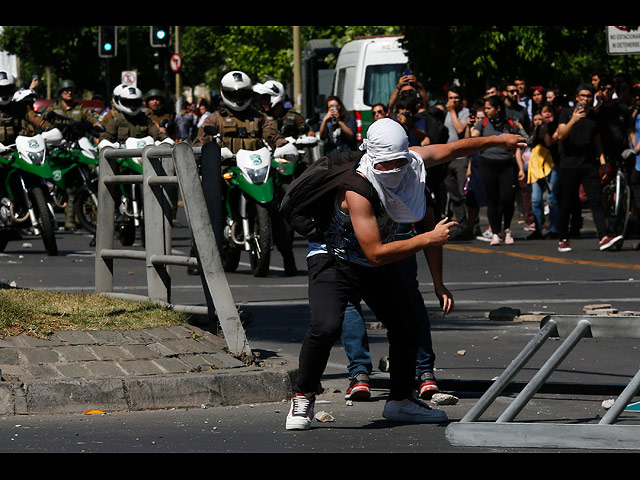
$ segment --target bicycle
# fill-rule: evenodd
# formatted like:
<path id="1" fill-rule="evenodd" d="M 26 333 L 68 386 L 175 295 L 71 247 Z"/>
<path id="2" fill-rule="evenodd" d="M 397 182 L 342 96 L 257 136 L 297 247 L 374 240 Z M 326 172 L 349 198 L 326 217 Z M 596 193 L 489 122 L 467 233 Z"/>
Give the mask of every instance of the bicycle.
<path id="1" fill-rule="evenodd" d="M 631 190 L 629 186 L 626 171 L 626 162 L 639 153 L 633 149 L 627 149 L 614 161 L 615 173 L 603 185 L 602 192 L 606 225 L 609 231 L 614 237 L 621 236 L 622 238 L 615 246 L 616 250 L 621 250 L 628 224 L 631 206 Z"/>

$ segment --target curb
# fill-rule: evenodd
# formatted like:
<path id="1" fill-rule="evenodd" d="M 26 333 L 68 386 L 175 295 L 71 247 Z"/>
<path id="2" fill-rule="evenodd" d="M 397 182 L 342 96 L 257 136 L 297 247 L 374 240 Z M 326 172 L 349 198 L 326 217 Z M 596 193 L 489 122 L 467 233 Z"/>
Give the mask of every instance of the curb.
<path id="1" fill-rule="evenodd" d="M 178 375 L 123 377 L 119 378 L 33 381 L 22 383 L 0 382 L 0 415 L 61 414 L 76 414 L 94 410 L 105 412 L 154 410 L 176 408 L 200 408 L 237 405 L 248 403 L 278 402 L 289 397 L 291 389 L 291 373 L 285 369 L 266 369 L 247 367 L 230 372 L 226 371 Z"/>
<path id="2" fill-rule="evenodd" d="M 93 410 L 99 412 L 153 410 L 175 408 L 199 408 L 279 401 L 290 397 L 294 360 L 276 354 L 255 365 L 248 366 L 226 351 L 224 340 L 197 327 L 176 326 L 132 331 L 71 331 L 55 332 L 47 341 L 23 335 L 0 339 L 0 415 L 58 414 L 83 413 Z"/>

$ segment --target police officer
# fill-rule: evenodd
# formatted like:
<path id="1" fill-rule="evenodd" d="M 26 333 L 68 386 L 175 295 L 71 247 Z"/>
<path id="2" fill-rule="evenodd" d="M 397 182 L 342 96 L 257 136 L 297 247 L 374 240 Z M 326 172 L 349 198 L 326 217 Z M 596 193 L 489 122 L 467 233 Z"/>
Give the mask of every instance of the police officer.
<path id="1" fill-rule="evenodd" d="M 156 124 L 160 130 L 162 132 L 174 140 L 176 139 L 175 118 L 175 113 L 168 108 L 165 103 L 165 98 L 161 91 L 157 89 L 151 89 L 145 94 L 146 113 Z"/>
<path id="2" fill-rule="evenodd" d="M 54 103 L 48 105 L 42 112 L 42 116 L 46 119 L 48 114 L 52 112 L 62 117 L 78 122 L 87 122 L 94 126 L 99 124 L 98 116 L 75 99 L 76 87 L 74 82 L 68 79 L 64 79 L 59 83 L 57 91 L 58 97 Z M 75 187 L 70 187 L 66 189 L 67 197 L 67 203 L 65 207 L 65 230 L 71 231 L 75 231 L 77 227 L 75 216 L 74 205 L 75 196 L 74 193 Z"/>
<path id="3" fill-rule="evenodd" d="M 253 93 L 251 80 L 243 71 L 231 71 L 222 78 L 220 88 L 222 103 L 221 108 L 217 110 L 207 117 L 199 129 L 192 146 L 200 146 L 215 139 L 204 131 L 207 126 L 214 126 L 221 135 L 219 143 L 220 147 L 227 147 L 234 154 L 240 149 L 251 150 L 256 150 L 263 147 L 263 140 L 267 142 L 272 149 L 284 145 L 288 142 L 279 134 L 276 121 L 268 118 L 254 108 L 251 104 Z"/>
<path id="4" fill-rule="evenodd" d="M 104 141 L 113 142 L 125 142 L 129 137 L 140 138 L 150 136 L 155 140 L 166 140 L 167 136 L 143 110 L 143 99 L 142 92 L 137 87 L 129 86 L 122 86 L 119 90 L 117 100 L 114 99 L 114 108 L 113 113 L 104 126 L 105 130 L 100 136 L 100 142 L 102 145 Z"/>
<path id="5" fill-rule="evenodd" d="M 266 116 L 251 105 L 253 96 L 252 82 L 246 73 L 235 70 L 224 75 L 221 81 L 220 90 L 222 101 L 221 108 L 215 111 L 204 120 L 193 142 L 193 146 L 198 147 L 215 139 L 205 131 L 207 126 L 214 126 L 220 135 L 218 142 L 221 148 L 226 147 L 234 154 L 241 149 L 248 150 L 257 150 L 263 147 L 265 141 L 276 154 L 278 149 L 289 146 L 294 148 L 279 131 L 276 120 Z M 274 242 L 283 257 L 285 271 L 285 275 L 291 276 L 297 273 L 291 245 L 285 235 L 279 235 L 274 231 Z"/>
<path id="6" fill-rule="evenodd" d="M 0 70 L 0 142 L 4 145 L 10 145 L 14 143 L 18 135 L 25 134 L 27 125 L 31 126 L 37 131 L 45 131 L 51 128 L 52 124 L 36 114 L 36 112 L 30 107 L 28 102 L 17 102 L 13 100 L 16 89 L 15 78 L 8 71 Z"/>
<path id="7" fill-rule="evenodd" d="M 16 89 L 15 79 L 12 74 L 4 70 L 0 70 L 0 147 L 8 146 L 14 144 L 18 135 L 32 135 L 36 132 L 46 131 L 54 126 L 36 114 L 27 101 L 15 101 L 14 96 Z M 0 180 L 0 188 L 2 192 L 1 196 L 5 196 L 4 187 L 4 180 Z M 4 177 L 3 170 L 4 166 L 0 163 L 0 177 Z"/>
<path id="8" fill-rule="evenodd" d="M 269 80 L 265 82 L 256 84 L 253 89 L 259 96 L 260 107 L 264 113 L 277 121 L 279 131 L 283 136 L 296 138 L 302 135 L 314 135 L 314 133 L 301 114 L 285 106 L 285 90 L 282 83 L 273 80 Z"/>
<path id="9" fill-rule="evenodd" d="M 58 96 L 55 102 L 47 106 L 43 111 L 43 117 L 47 118 L 45 114 L 52 111 L 59 115 L 79 122 L 84 121 L 88 122 L 94 125 L 98 123 L 98 116 L 75 99 L 76 86 L 72 80 L 65 79 L 60 82 L 57 92 Z"/>
<path id="10" fill-rule="evenodd" d="M 256 84 L 253 89 L 258 96 L 259 108 L 270 118 L 274 119 L 277 123 L 280 134 L 285 137 L 297 138 L 304 135 L 316 136 L 301 114 L 285 106 L 285 90 L 283 84 L 274 80 L 269 80 L 263 83 Z M 272 224 L 274 236 L 274 243 L 278 246 L 285 259 L 285 275 L 295 275 L 297 271 L 292 251 L 293 243 L 293 231 L 280 215 L 276 208 L 272 216 Z M 275 201 L 280 205 L 289 183 L 294 178 L 280 182 Z M 300 164 L 295 175 L 305 168 Z"/>

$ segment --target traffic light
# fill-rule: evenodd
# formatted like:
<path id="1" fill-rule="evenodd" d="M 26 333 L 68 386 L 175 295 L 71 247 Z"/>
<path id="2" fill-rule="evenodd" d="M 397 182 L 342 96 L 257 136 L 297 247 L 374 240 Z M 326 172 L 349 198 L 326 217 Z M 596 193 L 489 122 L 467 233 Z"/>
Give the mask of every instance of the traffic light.
<path id="1" fill-rule="evenodd" d="M 109 58 L 117 56 L 117 26 L 99 26 L 99 36 L 98 49 L 99 57 L 104 58 Z"/>
<path id="2" fill-rule="evenodd" d="M 171 42 L 171 26 L 152 26 L 150 30 L 150 42 L 152 47 L 157 48 L 168 47 Z"/>

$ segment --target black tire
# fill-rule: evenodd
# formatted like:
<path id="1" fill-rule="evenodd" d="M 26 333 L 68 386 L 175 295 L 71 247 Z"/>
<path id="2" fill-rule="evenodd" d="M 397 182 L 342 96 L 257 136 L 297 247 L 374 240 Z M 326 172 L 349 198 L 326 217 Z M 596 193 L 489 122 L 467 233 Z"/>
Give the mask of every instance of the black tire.
<path id="1" fill-rule="evenodd" d="M 92 192 L 87 188 L 81 188 L 76 194 L 74 208 L 76 217 L 81 226 L 91 234 L 95 234 L 97 227 L 97 206 L 92 196 Z"/>
<path id="2" fill-rule="evenodd" d="M 127 219 L 127 221 L 119 225 L 117 229 L 118 238 L 122 246 L 132 246 L 135 241 L 136 230 L 135 225 L 133 219 Z"/>
<path id="3" fill-rule="evenodd" d="M 622 235 L 623 239 L 614 246 L 617 250 L 621 249 L 624 241 L 624 237 L 627 228 L 629 216 L 631 195 L 630 189 L 628 185 L 623 188 L 620 211 L 620 215 L 616 217 L 615 207 L 616 201 L 615 184 L 611 183 L 604 186 L 602 191 L 606 226 L 609 232 L 614 236 Z"/>
<path id="4" fill-rule="evenodd" d="M 0 253 L 4 252 L 9 241 L 12 237 L 13 235 L 11 231 L 5 229 L 1 229 L 0 232 Z"/>
<path id="5" fill-rule="evenodd" d="M 54 220 L 43 191 L 41 187 L 37 186 L 31 189 L 31 194 L 33 202 L 33 206 L 41 232 L 41 236 L 46 250 L 49 256 L 57 256 L 58 252 L 54 228 Z"/>
<path id="6" fill-rule="evenodd" d="M 239 263 L 241 254 L 241 250 L 237 247 L 229 245 L 227 242 L 224 242 L 221 249 L 221 259 L 224 271 L 227 272 L 234 272 L 237 270 Z"/>
<path id="7" fill-rule="evenodd" d="M 255 277 L 267 277 L 269 270 L 271 247 L 271 228 L 268 208 L 260 204 L 255 204 L 253 218 L 251 224 L 251 230 L 252 236 L 251 240 L 250 259 L 251 268 L 252 272 Z"/>

